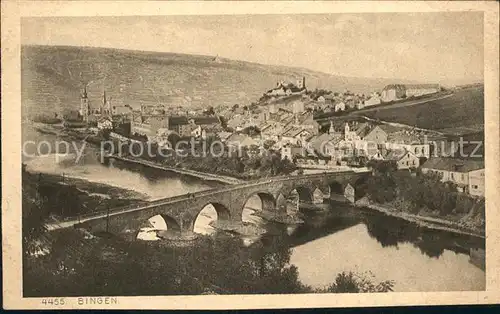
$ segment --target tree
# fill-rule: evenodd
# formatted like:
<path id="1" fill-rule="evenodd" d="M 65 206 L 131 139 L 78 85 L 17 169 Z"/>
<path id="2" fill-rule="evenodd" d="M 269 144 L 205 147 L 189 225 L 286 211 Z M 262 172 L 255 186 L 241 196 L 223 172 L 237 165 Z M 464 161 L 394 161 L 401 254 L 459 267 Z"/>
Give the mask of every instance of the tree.
<path id="1" fill-rule="evenodd" d="M 210 106 L 204 110 L 204 114 L 210 116 L 215 115 L 214 107 L 212 106 Z"/>
<path id="2" fill-rule="evenodd" d="M 327 288 L 325 292 L 334 293 L 363 293 L 384 292 L 388 292 L 393 291 L 394 281 L 390 280 L 383 281 L 376 284 L 374 283 L 375 277 L 369 272 L 360 274 L 352 272 L 343 272 L 338 274 L 333 283 Z"/>

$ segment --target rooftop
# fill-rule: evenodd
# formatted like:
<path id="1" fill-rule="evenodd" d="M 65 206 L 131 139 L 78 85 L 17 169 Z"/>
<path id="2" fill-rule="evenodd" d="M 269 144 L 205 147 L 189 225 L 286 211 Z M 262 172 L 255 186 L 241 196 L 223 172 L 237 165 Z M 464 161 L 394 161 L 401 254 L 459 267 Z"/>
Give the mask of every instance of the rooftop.
<path id="1" fill-rule="evenodd" d="M 422 166 L 422 168 L 440 170 L 459 172 L 463 172 L 464 173 L 485 168 L 484 165 L 484 161 L 472 160 L 465 160 L 453 158 L 434 157 L 426 161 Z"/>

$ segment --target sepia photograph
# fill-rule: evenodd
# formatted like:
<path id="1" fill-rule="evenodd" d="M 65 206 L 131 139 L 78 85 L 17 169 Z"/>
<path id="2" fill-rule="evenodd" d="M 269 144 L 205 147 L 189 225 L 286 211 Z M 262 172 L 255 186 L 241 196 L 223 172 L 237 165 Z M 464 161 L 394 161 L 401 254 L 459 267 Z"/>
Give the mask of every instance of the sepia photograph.
<path id="1" fill-rule="evenodd" d="M 486 162 L 489 146 L 485 134 L 485 92 L 485 16 L 483 11 L 283 13 L 279 11 L 267 13 L 223 14 L 126 15 L 26 16 L 19 17 L 19 127 L 20 148 L 19 169 L 19 268 L 22 299 L 36 300 L 41 309 L 68 305 L 98 307 L 118 305 L 125 297 L 156 296 L 293 295 L 395 294 L 409 292 L 486 292 L 489 273 L 486 240 L 491 210 L 486 179 L 489 169 L 498 165 Z M 9 141 L 4 126 L 1 139 Z"/>

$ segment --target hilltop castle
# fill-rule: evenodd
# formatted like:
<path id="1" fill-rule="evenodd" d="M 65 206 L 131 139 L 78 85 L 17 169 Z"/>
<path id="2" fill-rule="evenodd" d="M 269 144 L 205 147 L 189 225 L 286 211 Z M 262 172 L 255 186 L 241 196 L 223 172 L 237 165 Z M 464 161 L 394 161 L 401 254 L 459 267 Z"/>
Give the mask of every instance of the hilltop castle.
<path id="1" fill-rule="evenodd" d="M 282 80 L 277 82 L 276 87 L 266 92 L 266 95 L 271 96 L 289 96 L 293 94 L 300 94 L 306 91 L 306 86 L 305 77 L 302 77 L 302 79 L 298 79 L 295 83 L 291 82 L 286 82 Z"/>

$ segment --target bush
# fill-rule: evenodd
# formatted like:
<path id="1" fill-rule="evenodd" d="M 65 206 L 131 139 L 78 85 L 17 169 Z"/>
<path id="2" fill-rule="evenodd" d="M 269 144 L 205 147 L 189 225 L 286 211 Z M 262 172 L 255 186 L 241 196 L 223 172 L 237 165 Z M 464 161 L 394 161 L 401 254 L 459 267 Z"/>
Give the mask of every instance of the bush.
<path id="1" fill-rule="evenodd" d="M 384 292 L 388 292 L 392 291 L 395 284 L 394 281 L 390 280 L 383 281 L 375 284 L 375 279 L 374 275 L 370 272 L 364 273 L 355 273 L 351 271 L 349 272 L 343 272 L 337 275 L 334 282 L 323 292 L 334 293 L 365 293 Z"/>

